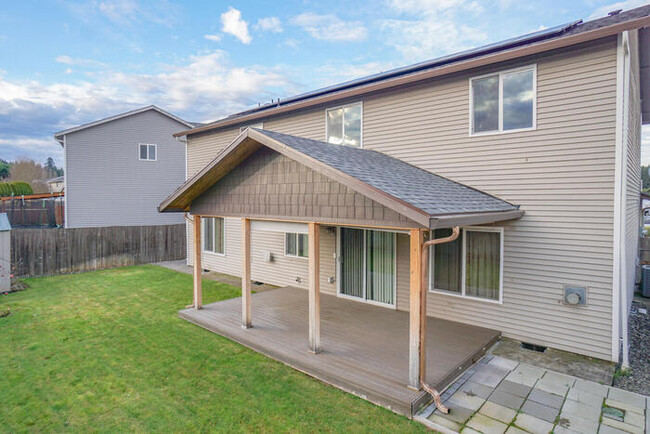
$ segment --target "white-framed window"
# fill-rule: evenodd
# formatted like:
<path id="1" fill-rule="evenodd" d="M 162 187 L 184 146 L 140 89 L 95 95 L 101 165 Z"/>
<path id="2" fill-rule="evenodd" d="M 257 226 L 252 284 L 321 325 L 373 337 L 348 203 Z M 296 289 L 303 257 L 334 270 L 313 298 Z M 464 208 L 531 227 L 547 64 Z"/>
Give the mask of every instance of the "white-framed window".
<path id="1" fill-rule="evenodd" d="M 254 128 L 263 129 L 263 122 L 259 122 L 259 123 L 243 125 L 239 129 L 240 134 L 242 132 L 247 128 L 249 127 Z"/>
<path id="2" fill-rule="evenodd" d="M 362 102 L 326 109 L 326 141 L 333 144 L 357 147 L 362 147 L 362 121 L 363 113 Z"/>
<path id="3" fill-rule="evenodd" d="M 308 234 L 294 233 L 285 233 L 285 256 L 294 257 L 304 258 L 308 258 Z"/>
<path id="4" fill-rule="evenodd" d="M 502 227 L 464 227 L 458 239 L 453 242 L 430 246 L 429 283 L 429 289 L 433 292 L 499 303 L 502 301 L 504 231 Z M 439 229 L 431 232 L 432 238 L 443 238 L 451 235 L 451 229 Z"/>
<path id="5" fill-rule="evenodd" d="M 470 79 L 470 135 L 531 130 L 536 128 L 536 64 L 524 67 L 476 77 Z"/>
<path id="6" fill-rule="evenodd" d="M 153 144 L 145 144 L 141 143 L 139 146 L 139 160 L 144 161 L 157 161 L 157 145 Z"/>
<path id="7" fill-rule="evenodd" d="M 203 251 L 223 255 L 225 255 L 225 222 L 223 217 L 203 217 Z"/>

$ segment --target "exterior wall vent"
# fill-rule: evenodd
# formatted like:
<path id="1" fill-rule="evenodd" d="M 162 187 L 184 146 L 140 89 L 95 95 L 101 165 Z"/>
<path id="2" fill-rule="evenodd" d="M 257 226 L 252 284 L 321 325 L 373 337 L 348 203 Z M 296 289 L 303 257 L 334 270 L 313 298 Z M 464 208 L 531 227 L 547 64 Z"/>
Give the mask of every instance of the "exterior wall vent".
<path id="1" fill-rule="evenodd" d="M 563 292 L 563 302 L 565 305 L 576 306 L 585 306 L 587 303 L 587 288 L 584 286 L 564 285 Z"/>

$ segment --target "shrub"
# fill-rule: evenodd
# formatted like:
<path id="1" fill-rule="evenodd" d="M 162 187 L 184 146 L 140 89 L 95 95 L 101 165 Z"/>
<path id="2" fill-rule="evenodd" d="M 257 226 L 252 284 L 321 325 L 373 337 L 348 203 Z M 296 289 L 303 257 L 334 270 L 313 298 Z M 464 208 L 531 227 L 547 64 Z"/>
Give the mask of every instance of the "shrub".
<path id="1" fill-rule="evenodd" d="M 13 188 L 12 188 L 14 195 L 28 195 L 33 194 L 33 189 L 29 183 L 21 181 L 17 181 L 12 183 L 13 184 Z"/>
<path id="2" fill-rule="evenodd" d="M 11 196 L 12 194 L 16 196 L 33 194 L 33 190 L 30 184 L 26 182 L 20 181 L 15 181 L 17 182 L 0 183 L 0 196 Z"/>

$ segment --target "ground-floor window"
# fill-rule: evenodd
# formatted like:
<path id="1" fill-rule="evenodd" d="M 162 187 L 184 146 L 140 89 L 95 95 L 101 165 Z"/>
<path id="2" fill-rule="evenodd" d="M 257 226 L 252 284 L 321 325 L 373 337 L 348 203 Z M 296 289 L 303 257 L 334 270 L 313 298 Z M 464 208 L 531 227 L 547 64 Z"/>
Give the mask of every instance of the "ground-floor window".
<path id="1" fill-rule="evenodd" d="M 203 251 L 219 254 L 225 254 L 225 222 L 223 217 L 203 217 Z"/>
<path id="2" fill-rule="evenodd" d="M 288 256 L 304 258 L 308 258 L 308 234 L 294 233 L 285 233 L 285 255 Z"/>
<path id="3" fill-rule="evenodd" d="M 391 305 L 395 305 L 396 240 L 395 233 L 389 232 L 347 228 L 340 228 L 339 233 L 339 250 L 338 255 L 339 279 L 339 295 L 362 300 L 374 303 Z"/>
<path id="4" fill-rule="evenodd" d="M 477 299 L 501 302 L 502 286 L 503 242 L 503 228 L 495 227 L 465 227 L 458 239 L 450 243 L 446 243 L 430 247 L 429 287 L 431 291 Z M 431 232 L 434 238 L 443 238 L 451 235 L 451 229 L 439 229 Z"/>

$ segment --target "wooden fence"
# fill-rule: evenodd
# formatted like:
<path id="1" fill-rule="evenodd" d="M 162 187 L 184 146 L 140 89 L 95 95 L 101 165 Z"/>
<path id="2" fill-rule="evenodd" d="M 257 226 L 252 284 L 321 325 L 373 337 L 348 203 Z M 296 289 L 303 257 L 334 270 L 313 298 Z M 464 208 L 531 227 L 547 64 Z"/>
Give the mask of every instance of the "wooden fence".
<path id="1" fill-rule="evenodd" d="M 64 229 L 60 228 L 19 228 L 11 230 L 11 245 L 12 267 L 14 276 L 37 276 L 69 273 L 172 260 L 182 259 L 186 257 L 186 226 L 183 224 L 158 226 L 126 226 Z"/>
<path id="2" fill-rule="evenodd" d="M 64 225 L 64 200 L 63 193 L 31 195 L 0 198 L 0 213 L 6 213 L 13 228 L 14 227 L 60 227 Z"/>

